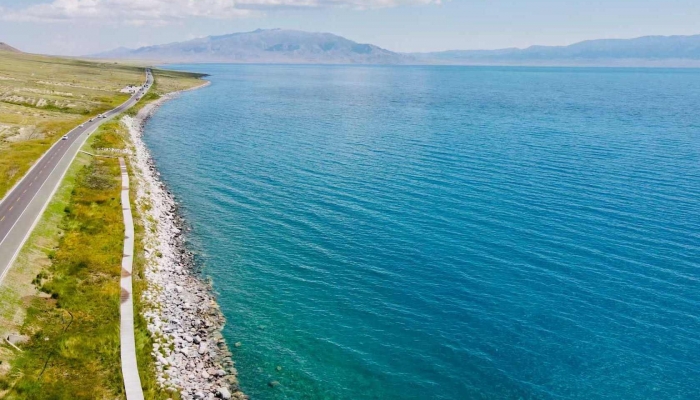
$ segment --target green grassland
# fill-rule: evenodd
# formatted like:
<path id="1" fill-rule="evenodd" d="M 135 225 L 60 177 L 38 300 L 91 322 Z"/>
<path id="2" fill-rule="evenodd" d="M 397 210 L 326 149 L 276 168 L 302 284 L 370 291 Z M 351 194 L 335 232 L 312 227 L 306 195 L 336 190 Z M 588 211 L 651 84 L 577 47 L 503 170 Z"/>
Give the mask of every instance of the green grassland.
<path id="1" fill-rule="evenodd" d="M 62 235 L 56 250 L 48 255 L 52 264 L 37 278 L 36 285 L 49 296 L 36 296 L 29 302 L 26 316 L 21 332 L 31 338 L 15 360 L 10 376 L 12 388 L 6 398 L 37 399 L 41 398 L 78 399 L 117 398 L 122 392 L 119 351 L 119 284 L 123 229 L 119 199 L 119 166 L 116 159 L 91 159 L 88 164 L 79 169 L 70 199 L 61 222 Z"/>
<path id="2" fill-rule="evenodd" d="M 123 223 L 119 201 L 120 173 L 117 159 L 79 154 L 69 170 L 58 191 L 0 287 L 0 334 L 19 332 L 31 338 L 17 350 L 6 343 L 0 343 L 0 399 L 71 399 L 124 398 L 119 353 L 119 278 L 123 237 Z M 117 93 L 124 85 L 140 83 L 143 78 L 143 68 L 0 52 L 0 128 L 10 126 L 18 132 L 35 132 L 20 138 L 0 133 L 0 197 L 4 194 L 60 135 L 81 121 L 121 103 L 127 96 Z M 165 393 L 157 388 L 151 351 L 152 341 L 141 313 L 141 293 L 148 286 L 144 276 L 143 231 L 138 214 L 134 215 L 136 224 L 136 252 L 134 260 L 134 296 L 136 311 L 136 336 L 139 368 L 146 399 L 178 399 L 177 393 Z M 138 107 L 167 93 L 202 85 L 201 75 L 158 70 L 154 70 L 155 82 L 151 92 L 142 99 Z M 130 145 L 125 127 L 117 121 L 109 121 L 89 138 L 83 150 L 99 154 L 101 149 L 129 149 Z M 63 96 L 72 99 L 71 106 L 59 101 L 50 107 L 36 99 L 28 100 L 29 94 L 49 96 L 36 91 L 48 84 L 33 70 L 40 70 L 58 88 L 53 99 Z M 22 93 L 26 101 L 20 103 L 3 100 L 6 93 Z M 135 197 L 137 181 L 132 179 L 132 202 Z M 114 156 L 114 152 L 103 151 L 102 155 Z M 83 102 L 74 99 L 80 92 Z"/>
<path id="3" fill-rule="evenodd" d="M 14 283 L 28 284 L 29 275 L 15 271 L 36 265 L 32 279 L 33 290 L 21 298 L 5 288 L 0 289 L 0 297 L 7 296 L 15 306 L 3 308 L 23 309 L 24 320 L 17 330 L 31 339 L 21 347 L 21 352 L 4 345 L 6 369 L 0 376 L 0 397 L 4 394 L 6 399 L 108 399 L 124 398 L 119 351 L 119 283 L 123 238 L 122 212 L 119 199 L 120 171 L 117 157 L 92 157 L 82 153 L 75 163 L 40 225 L 42 232 L 32 236 L 26 253 L 33 254 L 38 243 L 53 239 L 55 246 L 38 251 L 47 262 L 36 263 L 38 257 L 19 256 L 24 265 L 16 266 L 8 277 Z M 136 224 L 136 253 L 134 267 L 134 295 L 136 311 L 136 335 L 139 370 L 147 399 L 177 399 L 176 394 L 166 393 L 157 387 L 152 356 L 152 340 L 144 319 L 141 315 L 141 293 L 146 287 L 142 241 L 143 226 Z M 93 152 L 100 148 L 121 149 L 128 147 L 128 135 L 124 126 L 117 120 L 103 125 L 90 139 L 84 148 Z"/>
<path id="4" fill-rule="evenodd" d="M 141 85 L 145 80 L 144 67 L 106 62 L 96 62 L 0 51 L 0 199 L 20 179 L 37 159 L 59 138 L 73 128 L 91 117 L 115 107 L 128 99 L 129 95 L 118 91 L 128 85 Z M 193 86 L 193 82 L 201 82 L 200 75 L 169 71 L 155 71 L 157 85 L 147 96 L 146 101 L 163 94 Z"/>
<path id="5" fill-rule="evenodd" d="M 20 179 L 33 163 L 61 136 L 80 123 L 125 101 L 130 95 L 118 92 L 127 85 L 144 83 L 145 77 L 143 68 L 129 65 L 99 63 L 0 51 L 0 199 Z"/>

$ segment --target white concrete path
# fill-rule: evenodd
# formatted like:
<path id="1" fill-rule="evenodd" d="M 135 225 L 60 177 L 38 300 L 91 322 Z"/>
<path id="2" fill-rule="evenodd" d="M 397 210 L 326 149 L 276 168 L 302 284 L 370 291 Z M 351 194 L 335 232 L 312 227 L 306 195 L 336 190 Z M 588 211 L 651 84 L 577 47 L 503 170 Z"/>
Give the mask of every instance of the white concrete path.
<path id="1" fill-rule="evenodd" d="M 134 315 L 132 281 L 132 274 L 134 247 L 134 228 L 129 197 L 129 178 L 127 168 L 123 158 L 119 158 L 122 181 L 121 201 L 125 228 L 125 234 L 120 285 L 121 286 L 120 307 L 121 320 L 120 325 L 121 354 L 122 370 L 126 395 L 127 400 L 143 400 L 144 398 L 137 366 L 134 326 Z"/>

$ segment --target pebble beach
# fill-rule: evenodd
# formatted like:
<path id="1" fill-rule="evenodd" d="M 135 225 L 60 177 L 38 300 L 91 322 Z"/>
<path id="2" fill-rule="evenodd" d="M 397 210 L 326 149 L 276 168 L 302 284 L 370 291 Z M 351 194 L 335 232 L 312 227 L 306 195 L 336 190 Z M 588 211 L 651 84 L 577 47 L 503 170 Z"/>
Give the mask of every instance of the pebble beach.
<path id="1" fill-rule="evenodd" d="M 137 185 L 136 204 L 144 230 L 145 276 L 149 285 L 142 295 L 142 300 L 145 305 L 143 315 L 154 340 L 153 353 L 158 384 L 167 392 L 179 392 L 182 399 L 247 399 L 246 395 L 240 391 L 234 362 L 230 351 L 221 333 L 225 321 L 213 294 L 211 286 L 197 271 L 193 255 L 185 245 L 186 224 L 179 215 L 177 203 L 162 181 L 142 138 L 144 124 L 160 105 L 177 96 L 177 92 L 165 96 L 143 108 L 136 117 L 124 116 L 121 121 L 127 126 L 133 146 L 133 152 L 130 158 L 131 172 Z"/>

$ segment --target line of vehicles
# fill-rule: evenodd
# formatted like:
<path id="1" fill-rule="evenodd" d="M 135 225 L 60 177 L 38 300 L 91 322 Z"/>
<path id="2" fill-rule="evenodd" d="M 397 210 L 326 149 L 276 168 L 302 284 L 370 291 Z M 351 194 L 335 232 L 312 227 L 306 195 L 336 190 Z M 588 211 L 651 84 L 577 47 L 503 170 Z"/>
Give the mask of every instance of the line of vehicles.
<path id="1" fill-rule="evenodd" d="M 137 101 L 141 99 L 146 90 L 151 86 L 147 84 L 143 86 L 141 90 L 139 90 L 138 95 L 136 99 Z"/>
<path id="2" fill-rule="evenodd" d="M 140 91 L 139 90 L 138 95 L 136 98 L 137 101 L 141 99 L 146 90 L 151 86 L 149 85 L 144 85 Z M 104 113 L 100 114 L 95 117 L 91 118 L 88 122 L 92 122 L 96 119 L 102 119 L 106 118 L 106 114 Z M 66 140 L 68 139 L 68 135 L 63 135 L 61 139 L 62 140 Z M 78 127 L 84 127 L 85 123 L 81 123 Z"/>

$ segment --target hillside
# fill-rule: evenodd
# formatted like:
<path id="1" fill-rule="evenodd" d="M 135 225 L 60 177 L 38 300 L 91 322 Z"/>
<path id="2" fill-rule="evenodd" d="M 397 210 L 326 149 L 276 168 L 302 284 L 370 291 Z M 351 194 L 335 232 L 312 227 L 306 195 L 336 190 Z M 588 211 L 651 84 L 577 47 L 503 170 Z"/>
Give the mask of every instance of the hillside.
<path id="1" fill-rule="evenodd" d="M 0 42 L 0 51 L 12 52 L 17 53 L 21 53 L 21 51 L 3 42 Z"/>
<path id="2" fill-rule="evenodd" d="M 330 33 L 315 33 L 291 30 L 273 29 L 217 36 L 211 36 L 182 42 L 131 49 L 121 48 L 92 56 L 98 58 L 127 59 L 167 62 L 184 62 L 207 63 L 215 62 L 234 63 L 309 63 L 332 64 L 399 64 L 406 63 L 410 57 L 389 51 L 370 44 L 361 44 Z"/>

